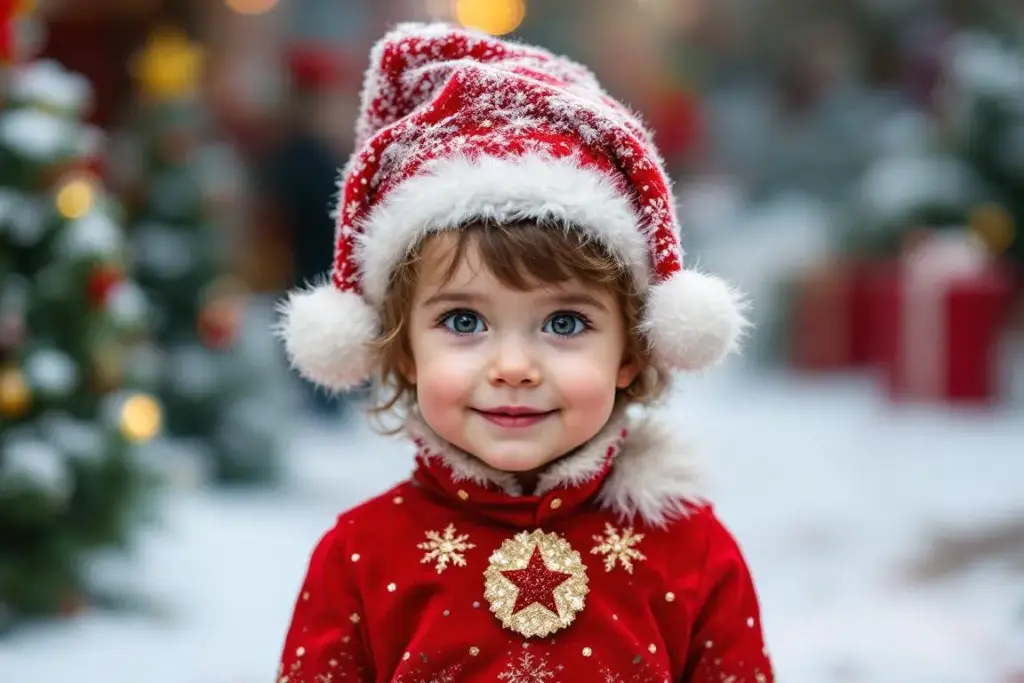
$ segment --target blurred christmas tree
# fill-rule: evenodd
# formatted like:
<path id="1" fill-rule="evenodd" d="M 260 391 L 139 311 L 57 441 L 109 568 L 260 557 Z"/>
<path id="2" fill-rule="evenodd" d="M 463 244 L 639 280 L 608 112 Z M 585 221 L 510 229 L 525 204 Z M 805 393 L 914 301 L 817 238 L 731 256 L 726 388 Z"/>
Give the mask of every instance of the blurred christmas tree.
<path id="1" fill-rule="evenodd" d="M 1024 218 L 1024 36 L 1019 31 L 1020 22 L 981 11 L 980 4 L 967 26 L 949 33 L 941 49 L 933 49 L 942 74 L 925 111 L 908 109 L 876 131 L 866 131 L 865 144 L 875 144 L 879 156 L 866 175 L 849 214 L 848 248 L 860 253 L 890 255 L 898 251 L 906 238 L 918 230 L 971 229 L 994 253 L 1003 255 L 1018 267 L 1024 262 L 1024 240 L 1015 233 Z"/>
<path id="2" fill-rule="evenodd" d="M 1018 268 L 1024 264 L 1024 241 L 1017 232 L 1024 221 L 1024 35 L 1018 8 L 1018 16 L 985 16 L 978 27 L 958 35 L 950 47 L 950 86 L 946 96 L 946 125 L 952 146 L 975 173 L 985 201 L 973 209 L 969 224 L 994 252 L 1003 253 Z"/>
<path id="3" fill-rule="evenodd" d="M 160 397 L 165 408 L 168 433 L 200 458 L 211 479 L 223 483 L 258 483 L 273 480 L 277 475 L 280 408 L 273 395 L 276 357 L 265 358 L 251 352 L 240 335 L 249 301 L 241 280 L 233 276 L 232 248 L 239 215 L 237 187 L 241 172 L 229 148 L 208 143 L 209 122 L 197 91 L 202 62 L 202 52 L 179 31 L 157 30 L 134 64 L 141 98 L 128 132 L 120 176 L 128 180 L 126 191 L 131 203 L 132 244 L 140 281 L 156 309 L 156 335 L 164 354 L 164 369 Z"/>
<path id="4" fill-rule="evenodd" d="M 149 482 L 135 446 L 152 438 L 161 428 L 161 407 L 144 391 L 153 383 L 153 350 L 146 340 L 149 307 L 142 291 L 129 277 L 119 207 L 106 195 L 95 169 L 103 137 L 81 122 L 90 97 L 89 84 L 52 61 L 36 61 L 5 71 L 0 113 L 0 631 L 20 616 L 74 612 L 90 600 L 86 565 L 94 552 L 126 543 Z"/>

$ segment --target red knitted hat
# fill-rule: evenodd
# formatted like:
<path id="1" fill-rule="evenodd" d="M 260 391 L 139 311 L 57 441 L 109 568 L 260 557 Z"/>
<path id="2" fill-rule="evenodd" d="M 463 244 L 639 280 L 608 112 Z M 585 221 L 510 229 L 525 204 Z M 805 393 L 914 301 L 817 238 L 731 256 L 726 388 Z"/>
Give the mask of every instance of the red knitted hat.
<path id="1" fill-rule="evenodd" d="M 641 329 L 650 346 L 654 364 L 662 370 L 696 370 L 712 365 L 736 349 L 746 324 L 738 293 L 719 278 L 683 269 L 674 201 L 663 164 L 640 120 L 606 94 L 588 69 L 544 50 L 441 24 L 401 24 L 373 48 L 363 90 L 355 153 L 345 169 L 338 208 L 334 267 L 330 283 L 292 292 L 283 304 L 280 331 L 293 366 L 305 377 L 327 388 L 343 390 L 370 378 L 376 365 L 369 343 L 380 334 L 378 311 L 394 267 L 425 236 L 483 220 L 502 222 L 528 221 L 586 231 L 627 267 L 648 293 Z"/>

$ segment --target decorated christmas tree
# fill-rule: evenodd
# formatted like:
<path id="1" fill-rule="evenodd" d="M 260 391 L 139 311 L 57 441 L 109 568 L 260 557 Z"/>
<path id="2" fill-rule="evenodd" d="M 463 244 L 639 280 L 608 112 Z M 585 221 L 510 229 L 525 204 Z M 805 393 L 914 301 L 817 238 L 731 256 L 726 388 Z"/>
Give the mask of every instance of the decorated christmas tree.
<path id="1" fill-rule="evenodd" d="M 220 483 L 255 483 L 271 481 L 276 475 L 282 405 L 274 394 L 277 356 L 252 351 L 240 334 L 250 302 L 241 280 L 233 275 L 241 222 L 237 188 L 241 172 L 229 148 L 211 143 L 211 124 L 198 89 L 203 53 L 181 33 L 173 30 L 157 30 L 134 64 L 140 100 L 129 123 L 119 170 L 131 208 L 132 246 L 139 279 L 156 310 L 156 336 L 163 351 L 160 396 L 165 409 L 168 434 L 199 461 L 209 478 Z"/>
<path id="2" fill-rule="evenodd" d="M 847 218 L 847 246 L 854 252 L 885 256 L 896 254 L 918 232 L 952 230 L 974 232 L 991 251 L 1020 266 L 1024 257 L 1024 241 L 1015 233 L 1024 218 L 1024 88 L 1024 35 L 1001 29 L 1016 23 L 981 10 L 980 5 L 968 26 L 949 36 L 941 51 L 942 86 L 933 95 L 929 111 L 909 111 L 891 118 L 875 138 L 865 137 L 865 144 L 876 143 L 879 154 L 852 198 Z"/>
<path id="3" fill-rule="evenodd" d="M 81 122 L 91 97 L 88 83 L 51 61 L 36 61 L 5 71 L 0 113 L 0 631 L 22 616 L 73 612 L 88 603 L 93 593 L 85 572 L 92 553 L 124 545 L 138 520 L 149 477 L 136 448 L 160 431 L 162 416 L 159 403 L 146 392 L 151 385 L 154 351 L 147 341 L 149 305 L 140 287 L 130 277 L 119 206 L 106 194 L 96 168 L 103 137 Z"/>
<path id="4" fill-rule="evenodd" d="M 946 98 L 946 118 L 952 147 L 972 170 L 978 182 L 984 201 L 973 208 L 969 221 L 972 228 L 994 252 L 1002 254 L 1019 269 L 1024 263 L 1024 239 L 1018 234 L 1024 222 L 1024 35 L 1018 17 L 994 14 L 982 18 L 977 27 L 958 36 L 951 45 L 950 84 Z"/>

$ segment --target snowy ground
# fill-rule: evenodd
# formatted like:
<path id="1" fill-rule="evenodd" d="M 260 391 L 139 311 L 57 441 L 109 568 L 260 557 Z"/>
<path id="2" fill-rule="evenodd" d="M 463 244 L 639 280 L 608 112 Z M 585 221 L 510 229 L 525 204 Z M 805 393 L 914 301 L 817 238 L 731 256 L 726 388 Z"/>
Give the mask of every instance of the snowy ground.
<path id="1" fill-rule="evenodd" d="M 864 380 L 798 380 L 791 378 L 710 377 L 688 385 L 671 410 L 706 444 L 718 508 L 745 548 L 762 596 L 765 624 L 781 682 L 792 683 L 1001 683 L 1012 662 L 1024 663 L 1024 567 L 1017 546 L 1016 569 L 996 552 L 930 583 L 906 578 L 906 566 L 927 552 L 933 534 L 944 531 L 976 536 L 992 523 L 1024 515 L 1024 415 L 891 408 Z M 259 495 L 178 491 L 166 501 L 162 526 L 147 534 L 125 578 L 156 601 L 155 613 L 133 617 L 91 613 L 61 624 L 22 631 L 0 645 L 0 681 L 14 683 L 257 683 L 273 679 L 280 643 L 310 548 L 338 511 L 407 474 L 411 463 L 403 446 L 371 436 L 364 428 L 303 429 L 292 450 L 293 480 L 286 491 Z"/>

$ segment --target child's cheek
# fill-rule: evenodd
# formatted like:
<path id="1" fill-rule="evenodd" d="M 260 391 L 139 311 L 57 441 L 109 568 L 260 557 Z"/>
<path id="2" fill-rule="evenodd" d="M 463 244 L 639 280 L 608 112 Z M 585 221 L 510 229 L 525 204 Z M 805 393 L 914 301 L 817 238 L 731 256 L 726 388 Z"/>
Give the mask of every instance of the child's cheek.
<path id="1" fill-rule="evenodd" d="M 452 418 L 452 413 L 458 413 L 470 404 L 477 373 L 476 365 L 465 351 L 454 352 L 447 350 L 439 349 L 422 362 L 417 362 L 417 397 L 421 413 L 430 423 L 432 416 Z"/>
<path id="2" fill-rule="evenodd" d="M 551 365 L 549 372 L 551 379 L 557 384 L 560 396 L 566 408 L 602 413 L 606 410 L 610 411 L 616 392 L 614 365 L 600 358 L 588 356 L 560 358 L 558 362 Z"/>

